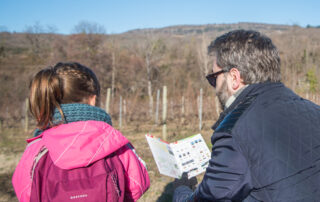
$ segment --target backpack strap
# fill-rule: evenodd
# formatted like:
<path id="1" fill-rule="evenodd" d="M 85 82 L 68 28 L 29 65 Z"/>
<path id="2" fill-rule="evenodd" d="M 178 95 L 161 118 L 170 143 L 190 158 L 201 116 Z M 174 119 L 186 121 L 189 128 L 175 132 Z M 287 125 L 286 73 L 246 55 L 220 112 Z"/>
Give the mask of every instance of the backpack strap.
<path id="1" fill-rule="evenodd" d="M 33 180 L 34 172 L 37 165 L 39 161 L 48 151 L 49 150 L 45 147 L 42 147 L 39 152 L 34 159 L 33 165 L 32 166 L 31 173 L 30 177 L 31 175 L 31 180 Z"/>
<path id="2" fill-rule="evenodd" d="M 115 176 L 115 173 L 111 174 L 111 179 L 116 191 L 119 198 L 119 201 L 123 201 L 124 200 L 125 184 L 124 169 L 122 164 L 117 154 L 115 153 L 113 153 L 105 157 L 105 166 L 107 171 L 112 171 L 112 170 L 116 171 L 117 174 Z"/>

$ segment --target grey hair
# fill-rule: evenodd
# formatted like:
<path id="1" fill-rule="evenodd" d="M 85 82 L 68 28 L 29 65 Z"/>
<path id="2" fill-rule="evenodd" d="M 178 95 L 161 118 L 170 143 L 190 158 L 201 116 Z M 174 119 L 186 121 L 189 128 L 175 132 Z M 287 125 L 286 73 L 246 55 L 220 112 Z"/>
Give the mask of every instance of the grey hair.
<path id="1" fill-rule="evenodd" d="M 208 53 L 216 58 L 216 64 L 221 68 L 228 71 L 233 68 L 237 68 L 245 84 L 261 83 L 269 81 L 270 82 L 277 82 L 281 81 L 280 58 L 277 49 L 270 39 L 258 32 L 249 30 L 234 30 L 216 38 L 208 47 Z"/>

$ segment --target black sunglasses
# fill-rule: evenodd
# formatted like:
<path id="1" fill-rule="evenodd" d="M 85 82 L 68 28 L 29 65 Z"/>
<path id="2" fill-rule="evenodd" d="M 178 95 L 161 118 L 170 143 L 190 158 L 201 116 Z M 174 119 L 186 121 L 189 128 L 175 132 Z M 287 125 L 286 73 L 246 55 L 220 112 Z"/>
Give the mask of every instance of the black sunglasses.
<path id="1" fill-rule="evenodd" d="M 210 84 L 211 85 L 215 88 L 216 86 L 216 80 L 218 76 L 222 73 L 229 72 L 226 70 L 223 70 L 210 74 L 207 75 L 206 78 Z"/>

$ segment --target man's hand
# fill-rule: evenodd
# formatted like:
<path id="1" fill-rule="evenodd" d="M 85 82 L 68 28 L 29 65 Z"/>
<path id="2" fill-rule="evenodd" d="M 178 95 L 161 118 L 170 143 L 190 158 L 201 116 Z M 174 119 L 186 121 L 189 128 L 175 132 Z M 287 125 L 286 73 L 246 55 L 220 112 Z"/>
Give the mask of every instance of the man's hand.
<path id="1" fill-rule="evenodd" d="M 183 185 L 187 186 L 188 187 L 193 190 L 195 190 L 197 183 L 197 178 L 195 177 L 191 177 L 193 178 L 188 179 L 188 176 L 186 172 L 185 172 L 181 175 L 183 176 L 179 179 L 175 179 L 175 182 L 174 180 L 173 185 L 174 189 L 175 189 L 180 186 Z"/>

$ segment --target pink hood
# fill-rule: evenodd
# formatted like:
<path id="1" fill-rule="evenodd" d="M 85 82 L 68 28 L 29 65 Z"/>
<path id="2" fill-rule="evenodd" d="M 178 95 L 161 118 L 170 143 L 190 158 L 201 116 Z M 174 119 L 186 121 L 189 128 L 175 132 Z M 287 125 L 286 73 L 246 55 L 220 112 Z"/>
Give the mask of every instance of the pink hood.
<path id="1" fill-rule="evenodd" d="M 95 121 L 80 121 L 75 123 L 64 124 L 45 131 L 42 136 L 42 141 L 49 151 L 50 156 L 53 160 L 54 164 L 63 169 L 69 169 L 86 166 L 118 150 L 129 142 L 121 133 L 106 123 Z"/>

